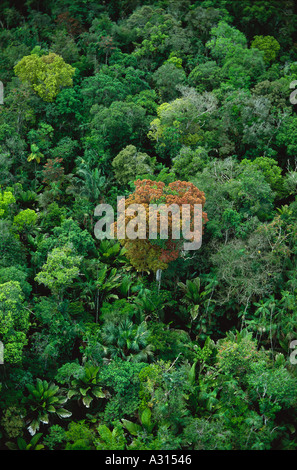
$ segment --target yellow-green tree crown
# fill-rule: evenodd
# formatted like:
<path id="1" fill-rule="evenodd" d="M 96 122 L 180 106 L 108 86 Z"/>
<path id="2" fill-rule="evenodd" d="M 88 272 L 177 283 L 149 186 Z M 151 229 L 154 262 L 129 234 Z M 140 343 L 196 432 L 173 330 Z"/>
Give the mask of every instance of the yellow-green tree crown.
<path id="1" fill-rule="evenodd" d="M 29 83 L 36 94 L 40 96 L 45 101 L 52 102 L 57 95 L 58 95 L 62 88 L 72 86 L 73 84 L 72 78 L 75 72 L 75 68 L 65 62 L 62 57 L 54 53 L 48 53 L 50 54 L 40 56 L 36 54 L 32 54 L 28 56 L 24 56 L 14 68 L 14 71 L 21 81 Z"/>

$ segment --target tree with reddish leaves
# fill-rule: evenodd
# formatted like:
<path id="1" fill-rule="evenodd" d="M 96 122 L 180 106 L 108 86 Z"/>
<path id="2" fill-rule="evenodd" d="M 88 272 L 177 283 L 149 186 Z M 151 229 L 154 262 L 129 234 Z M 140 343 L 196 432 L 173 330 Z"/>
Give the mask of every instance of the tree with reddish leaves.
<path id="1" fill-rule="evenodd" d="M 113 42 L 113 38 L 110 36 L 103 36 L 100 41 L 99 43 L 99 47 L 105 54 L 105 64 L 107 64 L 108 57 L 112 52 L 112 51 L 116 49 L 116 48 Z"/>
<path id="2" fill-rule="evenodd" d="M 121 211 L 117 220 L 113 227 L 117 237 L 126 249 L 126 254 L 132 265 L 139 271 L 155 271 L 167 269 L 169 263 L 175 260 L 182 255 L 185 240 L 191 241 L 190 235 L 194 233 L 195 224 L 194 218 L 196 205 L 201 205 L 203 210 L 205 203 L 205 194 L 191 183 L 183 181 L 176 181 L 166 186 L 164 182 L 158 182 L 150 180 L 138 180 L 134 182 L 135 190 L 125 201 L 125 211 Z M 185 206 L 189 209 L 189 219 L 188 236 L 184 233 L 182 211 Z M 206 213 L 202 211 L 202 234 L 203 226 L 208 221 Z M 135 216 L 135 204 L 141 205 L 142 211 Z M 164 214 L 167 218 L 165 237 L 163 230 Z M 125 239 L 120 233 L 121 227 L 125 227 Z M 138 235 L 134 238 L 133 229 Z M 183 236 L 176 235 L 182 231 Z M 176 213 L 171 209 L 176 208 Z M 151 226 L 154 219 L 155 225 Z"/>
<path id="3" fill-rule="evenodd" d="M 42 172 L 43 174 L 43 183 L 48 184 L 59 181 L 64 175 L 64 167 L 60 166 L 63 160 L 62 158 L 56 158 L 54 159 L 47 159 L 47 163 L 44 166 L 44 168 Z"/>
<path id="4" fill-rule="evenodd" d="M 83 29 L 79 21 L 69 15 L 71 14 L 67 11 L 58 15 L 55 21 L 57 25 L 61 25 L 65 27 L 69 35 L 73 37 L 75 37 L 82 33 Z"/>

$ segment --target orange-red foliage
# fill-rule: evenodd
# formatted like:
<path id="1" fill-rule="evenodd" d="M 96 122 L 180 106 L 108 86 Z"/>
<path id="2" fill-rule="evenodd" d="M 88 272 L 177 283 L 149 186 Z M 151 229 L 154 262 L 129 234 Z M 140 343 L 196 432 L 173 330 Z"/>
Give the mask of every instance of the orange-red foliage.
<path id="1" fill-rule="evenodd" d="M 153 240 L 149 238 L 149 208 L 154 204 L 158 205 L 163 204 L 168 207 L 172 204 L 177 204 L 180 208 L 185 204 L 189 205 L 190 209 L 191 221 L 190 229 L 193 230 L 194 205 L 201 204 L 203 209 L 205 202 L 205 194 L 191 183 L 183 181 L 176 181 L 166 186 L 164 182 L 158 182 L 146 179 L 144 180 L 138 180 L 134 182 L 135 190 L 125 201 L 125 210 L 132 204 L 140 204 L 144 207 L 146 214 L 146 239 L 141 239 L 131 240 L 127 238 L 120 240 L 121 244 L 126 247 L 128 257 L 132 265 L 138 270 L 151 270 L 155 272 L 159 269 L 166 269 L 169 263 L 177 259 L 182 250 L 183 240 L 172 239 L 172 215 L 169 211 L 168 218 L 168 239 L 164 240 L 157 239 Z M 125 213 L 125 227 L 135 216 L 127 216 Z M 158 235 L 160 230 L 160 212 L 157 213 Z M 203 221 L 203 225 L 208 221 L 206 212 L 202 212 Z M 114 224 L 115 234 L 119 222 L 124 222 L 120 219 Z"/>
<path id="2" fill-rule="evenodd" d="M 65 168 L 60 165 L 63 160 L 62 158 L 55 158 L 54 160 L 52 159 L 47 159 L 47 163 L 44 166 L 44 168 L 42 172 L 44 177 L 43 182 L 47 184 L 50 184 L 51 182 L 58 181 L 64 176 L 64 169 Z"/>

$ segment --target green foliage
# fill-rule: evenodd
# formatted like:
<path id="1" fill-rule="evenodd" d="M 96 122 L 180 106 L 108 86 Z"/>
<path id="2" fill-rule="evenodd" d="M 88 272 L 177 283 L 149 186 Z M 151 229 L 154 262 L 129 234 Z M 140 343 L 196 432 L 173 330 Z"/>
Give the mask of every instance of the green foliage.
<path id="1" fill-rule="evenodd" d="M 152 346 L 148 342 L 149 331 L 146 322 L 143 322 L 139 325 L 134 325 L 133 322 L 128 319 L 123 319 L 117 323 L 107 322 L 102 329 L 102 341 L 106 349 L 106 356 L 113 358 L 119 357 L 122 359 L 133 362 L 146 362 L 153 354 Z"/>
<path id="2" fill-rule="evenodd" d="M 131 143 L 137 147 L 140 143 L 143 134 L 146 127 L 146 110 L 141 106 L 132 102 L 117 101 L 113 101 L 109 107 L 104 107 L 94 104 L 90 110 L 93 117 L 91 124 L 92 133 L 88 137 L 89 144 L 100 149 L 112 146 L 112 153 L 115 157 L 123 148 Z"/>
<path id="3" fill-rule="evenodd" d="M 27 209 L 20 212 L 14 217 L 13 222 L 13 227 L 19 232 L 27 232 L 33 229 L 36 224 L 38 216 L 37 216 L 36 212 L 30 209 Z"/>
<path id="4" fill-rule="evenodd" d="M 29 327 L 29 312 L 25 309 L 23 292 L 22 292 L 20 284 L 18 281 L 9 281 L 0 285 L 0 333 L 4 346 L 4 361 L 13 364 L 18 363 L 22 361 L 22 355 L 24 346 L 27 344 L 27 334 Z"/>
<path id="5" fill-rule="evenodd" d="M 143 153 L 137 151 L 136 147 L 132 145 L 128 145 L 112 160 L 112 165 L 116 178 L 120 184 L 126 184 L 133 180 L 136 180 L 138 175 L 147 174 L 151 174 L 153 169 L 152 166 L 152 160 L 147 154 Z"/>
<path id="6" fill-rule="evenodd" d="M 76 362 L 72 362 L 74 363 L 66 363 L 58 369 L 55 379 L 58 383 L 63 384 L 68 383 L 66 384 L 70 384 L 72 378 L 78 379 L 84 375 L 84 371 L 83 367 Z"/>
<path id="7" fill-rule="evenodd" d="M 164 324 L 159 321 L 151 324 L 149 341 L 152 345 L 154 349 L 154 356 L 159 358 L 165 361 L 174 360 L 178 357 L 181 356 L 186 359 L 191 358 L 190 346 L 191 342 L 188 334 L 185 330 L 181 329 L 173 329 Z"/>
<path id="8" fill-rule="evenodd" d="M 52 450 L 57 450 L 61 449 L 61 444 L 65 441 L 66 437 L 66 431 L 59 425 L 52 425 L 51 427 L 50 425 L 49 433 L 44 437 L 43 442 L 45 449 Z"/>
<path id="9" fill-rule="evenodd" d="M 181 424 L 186 418 L 188 414 L 187 405 L 187 398 L 190 387 L 190 383 L 188 380 L 188 370 L 187 366 L 179 367 L 174 367 L 175 361 L 171 364 L 162 361 L 158 361 L 154 364 L 150 365 L 141 371 L 139 375 L 140 383 L 140 393 L 141 403 L 140 410 L 141 412 L 149 408 L 151 411 L 150 423 L 158 423 L 158 427 L 164 427 L 171 430 L 175 434 Z"/>
<path id="10" fill-rule="evenodd" d="M 34 305 L 34 316 L 36 329 L 32 337 L 32 350 L 36 356 L 35 363 L 42 370 L 49 368 L 56 368 L 61 362 L 70 358 L 75 342 L 80 334 L 80 327 L 76 317 L 71 318 L 71 305 L 66 301 L 57 305 L 57 299 L 50 297 L 41 297 Z"/>
<path id="11" fill-rule="evenodd" d="M 21 438 L 17 438 L 17 444 L 11 443 L 10 442 L 6 444 L 8 446 L 9 450 L 23 450 L 21 451 L 28 450 L 41 450 L 45 447 L 44 446 L 43 444 L 38 444 L 38 442 L 41 438 L 43 434 L 42 433 L 38 433 L 33 436 L 29 442 L 28 444 L 25 439 Z"/>
<path id="12" fill-rule="evenodd" d="M 1 420 L 1 424 L 5 433 L 10 439 L 19 437 L 22 433 L 24 426 L 25 428 L 25 424 L 24 420 L 20 414 L 20 410 L 17 408 L 13 406 L 11 406 L 6 409 Z"/>
<path id="13" fill-rule="evenodd" d="M 98 252 L 100 257 L 100 260 L 104 263 L 110 265 L 118 263 L 125 263 L 126 261 L 124 256 L 125 252 L 125 249 L 121 246 L 119 242 L 112 242 L 114 241 L 107 239 L 103 239 L 105 240 L 101 240 L 100 245 L 98 248 Z"/>
<path id="14" fill-rule="evenodd" d="M 230 25 L 224 21 L 220 21 L 217 26 L 211 29 L 211 38 L 206 45 L 210 49 L 212 56 L 220 61 L 226 60 L 227 58 L 236 54 L 240 52 L 247 47 L 247 40 L 244 34 L 240 31 L 234 27 Z"/>
<path id="15" fill-rule="evenodd" d="M 280 49 L 280 45 L 276 39 L 272 36 L 255 36 L 251 44 L 251 47 L 254 48 L 259 49 L 259 50 L 264 52 L 264 59 L 266 62 L 270 62 L 275 60 L 277 56 Z"/>
<path id="16" fill-rule="evenodd" d="M 279 437 L 276 423 L 280 424 L 282 418 L 279 412 L 281 408 L 293 406 L 294 399 L 290 392 L 283 393 L 287 386 L 293 391 L 296 386 L 295 379 L 290 374 L 283 361 L 277 360 L 274 364 L 266 350 L 258 350 L 257 343 L 247 331 L 243 330 L 241 332 L 231 333 L 216 344 L 217 354 L 215 363 L 205 365 L 213 378 L 209 379 L 206 374 L 200 379 L 198 388 L 199 398 L 204 410 L 200 408 L 199 415 L 190 419 L 184 431 L 184 438 L 189 439 L 195 449 L 205 450 L 226 449 L 253 449 L 262 450 L 271 448 L 273 441 Z M 208 409 L 212 411 L 212 419 L 208 420 L 203 416 L 208 415 Z M 212 436 L 214 432 L 219 432 L 219 439 L 215 440 Z M 285 394 L 288 401 L 280 405 Z M 284 422 L 280 425 L 286 426 Z"/>
<path id="17" fill-rule="evenodd" d="M 200 91 L 198 92 L 211 91 L 219 86 L 220 82 L 220 68 L 215 61 L 208 61 L 208 62 L 197 65 L 190 73 L 188 77 L 189 85 L 197 87 L 195 88 Z"/>
<path id="18" fill-rule="evenodd" d="M 86 365 L 84 371 L 84 375 L 82 375 L 78 378 L 73 379 L 71 382 L 71 387 L 68 391 L 68 398 L 70 399 L 75 398 L 82 401 L 83 405 L 88 408 L 89 408 L 91 404 L 94 399 L 105 398 L 105 395 L 101 388 L 98 384 L 98 377 L 99 368 L 91 365 Z"/>
<path id="19" fill-rule="evenodd" d="M 148 136 L 152 140 L 157 142 L 157 148 L 164 149 L 168 148 L 168 152 L 172 155 L 179 151 L 183 145 L 188 146 L 195 146 L 201 141 L 201 127 L 205 113 L 210 114 L 215 110 L 217 102 L 215 96 L 209 93 L 205 93 L 200 95 L 192 88 L 185 88 L 181 88 L 182 96 L 169 103 L 164 102 L 157 108 L 157 118 L 151 121 Z"/>
<path id="20" fill-rule="evenodd" d="M 109 392 L 110 396 L 104 411 L 104 417 L 106 422 L 112 422 L 135 414 L 139 407 L 139 390 L 140 386 L 139 381 L 139 374 L 147 365 L 146 363 L 136 362 L 130 362 L 117 359 L 110 362 L 109 367 L 102 367 L 100 371 L 100 380 L 103 385 Z"/>
<path id="21" fill-rule="evenodd" d="M 66 252 L 69 253 L 69 247 L 71 247 L 73 254 L 85 257 L 95 252 L 95 246 L 91 235 L 87 230 L 83 230 L 79 225 L 79 223 L 71 218 L 63 218 L 64 211 L 56 209 L 53 202 L 52 211 L 47 211 L 47 216 L 48 218 L 58 222 L 57 226 L 51 227 L 52 235 L 43 237 L 43 239 L 38 243 L 38 248 L 42 255 L 46 255 L 54 249 L 58 248 L 62 250 L 64 246 L 68 246 Z"/>
<path id="22" fill-rule="evenodd" d="M 11 191 L 1 191 L 0 196 L 0 217 L 2 218 L 6 215 L 10 205 L 16 202 L 15 198 L 12 193 Z"/>
<path id="23" fill-rule="evenodd" d="M 122 420 L 124 426 L 132 435 L 136 436 L 142 431 L 142 427 L 147 433 L 151 433 L 154 427 L 154 424 L 152 424 L 151 419 L 151 412 L 150 408 L 146 408 L 141 414 L 140 418 L 140 422 L 141 424 L 134 423 L 126 419 Z"/>
<path id="24" fill-rule="evenodd" d="M 208 155 L 206 149 L 198 146 L 194 149 L 187 147 L 182 147 L 177 156 L 173 160 L 173 164 L 172 168 L 179 179 L 183 180 L 189 180 L 195 176 L 199 172 L 203 169 L 208 160 Z"/>
<path id="25" fill-rule="evenodd" d="M 126 441 L 122 427 L 118 424 L 114 427 L 112 431 L 105 425 L 103 424 L 98 426 L 98 431 L 100 438 L 95 442 L 96 446 L 96 450 L 124 450 Z"/>
<path id="26" fill-rule="evenodd" d="M 65 437 L 66 443 L 65 450 L 90 450 L 94 449 L 93 442 L 95 437 L 94 433 L 84 421 L 77 422 L 71 422 L 68 427 L 68 429 L 65 433 Z"/>
<path id="27" fill-rule="evenodd" d="M 283 184 L 281 175 L 282 171 L 275 160 L 271 158 L 262 156 L 264 157 L 258 157 L 253 161 L 245 159 L 241 161 L 241 165 L 243 168 L 247 166 L 254 166 L 260 170 L 264 175 L 267 182 L 270 186 L 272 190 L 282 195 L 282 184 Z"/>
<path id="28" fill-rule="evenodd" d="M 258 351 L 256 342 L 252 338 L 251 334 L 244 336 L 238 333 L 234 339 L 234 335 L 230 335 L 230 339 L 226 338 L 218 342 L 217 364 L 220 369 L 224 374 L 235 374 L 237 378 L 243 380 L 246 374 L 250 372 L 253 364 L 260 361 L 264 354 Z"/>
<path id="29" fill-rule="evenodd" d="M 162 101 L 170 101 L 177 98 L 178 94 L 177 87 L 186 83 L 186 74 L 182 68 L 178 67 L 169 60 L 156 70 L 153 75 L 153 79 L 159 92 Z"/>
<path id="30" fill-rule="evenodd" d="M 61 248 L 55 248 L 48 254 L 47 261 L 43 266 L 41 271 L 37 274 L 35 279 L 38 283 L 43 284 L 50 289 L 54 295 L 60 298 L 67 287 L 70 286 L 73 281 L 79 274 L 79 266 L 81 259 L 80 257 L 72 255 L 72 248 L 66 245 Z"/>
<path id="31" fill-rule="evenodd" d="M 178 283 L 178 287 L 180 287 L 183 293 L 183 296 L 181 300 L 184 303 L 190 306 L 190 314 L 192 318 L 192 320 L 195 320 L 199 313 L 200 289 L 200 280 L 201 279 L 198 278 L 191 280 L 188 279 L 185 284 L 181 282 Z"/>
<path id="32" fill-rule="evenodd" d="M 26 417 L 25 417 L 27 428 L 31 435 L 35 435 L 36 431 L 40 429 L 41 424 L 49 424 L 49 419 L 51 413 L 55 414 L 60 418 L 66 418 L 71 416 L 71 412 L 61 407 L 66 403 L 67 399 L 61 393 L 58 386 L 53 383 L 49 383 L 46 381 L 38 378 L 36 381 L 36 385 L 27 384 L 28 395 L 24 397 L 23 401 L 26 408 Z"/>
<path id="33" fill-rule="evenodd" d="M 2 284 L 10 281 L 14 281 L 18 282 L 21 288 L 22 294 L 23 292 L 24 297 L 28 298 L 32 290 L 32 286 L 31 285 L 28 281 L 28 273 L 23 270 L 21 266 L 12 266 L 10 267 L 0 268 L 0 283 Z"/>

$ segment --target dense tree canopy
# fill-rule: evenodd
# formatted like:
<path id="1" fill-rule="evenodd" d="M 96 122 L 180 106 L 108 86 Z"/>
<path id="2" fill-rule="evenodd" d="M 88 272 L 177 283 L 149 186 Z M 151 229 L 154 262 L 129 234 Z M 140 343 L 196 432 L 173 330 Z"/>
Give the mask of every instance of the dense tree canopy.
<path id="1" fill-rule="evenodd" d="M 0 5 L 0 77 L 4 90 L 4 100 L 0 107 L 0 349 L 0 442 L 0 449 L 31 450 L 182 451 L 185 455 L 196 450 L 297 450 L 297 384 L 296 352 L 297 328 L 297 120 L 295 96 L 297 79 L 297 8 L 294 0 L 135 0 L 87 1 L 79 0 L 17 1 L 5 0 Z M 149 206 L 162 204 L 165 211 L 175 203 L 179 213 L 186 204 L 190 207 L 190 225 L 179 240 L 174 235 L 174 214 L 168 210 L 168 232 L 162 237 L 159 213 L 155 231 L 149 232 Z M 96 237 L 97 207 L 103 205 L 113 212 L 114 229 L 123 221 L 127 233 L 104 238 Z M 184 250 L 184 243 L 193 232 L 195 206 L 202 205 L 202 244 L 196 250 Z M 118 215 L 118 199 L 124 199 L 128 212 Z M 140 203 L 144 212 L 138 219 L 131 205 Z"/>

